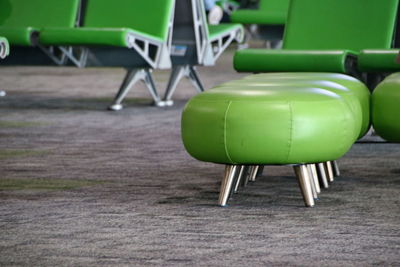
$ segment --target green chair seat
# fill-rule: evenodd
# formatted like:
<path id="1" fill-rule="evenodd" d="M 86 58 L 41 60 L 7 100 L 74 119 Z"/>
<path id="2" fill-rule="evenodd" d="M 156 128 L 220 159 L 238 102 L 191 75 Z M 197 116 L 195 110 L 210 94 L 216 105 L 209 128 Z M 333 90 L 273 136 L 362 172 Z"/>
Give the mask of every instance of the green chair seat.
<path id="1" fill-rule="evenodd" d="M 217 25 L 212 25 L 208 24 L 208 35 L 209 39 L 211 42 L 218 38 L 222 35 L 228 34 L 233 31 L 239 30 L 243 31 L 243 26 L 240 24 L 226 23 L 222 23 Z"/>
<path id="2" fill-rule="evenodd" d="M 9 44 L 7 39 L 3 37 L 0 36 L 0 59 L 4 58 L 9 55 Z"/>
<path id="3" fill-rule="evenodd" d="M 276 164 L 295 164 L 320 162 L 334 160 L 344 155 L 352 145 L 359 132 L 356 120 L 349 106 L 341 96 L 330 91 L 313 86 L 271 86 L 260 88 L 252 86 L 240 85 L 240 89 L 230 86 L 217 87 L 196 96 L 190 100 L 183 111 L 182 120 L 182 137 L 186 150 L 194 157 L 199 160 L 210 162 L 226 164 L 255 164 L 259 165 Z"/>
<path id="4" fill-rule="evenodd" d="M 391 72 L 400 71 L 400 64 L 395 60 L 399 54 L 399 49 L 389 49 L 385 50 L 383 49 L 381 50 L 362 50 L 358 58 L 358 66 L 360 71 L 367 72 Z"/>
<path id="5" fill-rule="evenodd" d="M 400 142 L 400 121 L 399 117 L 400 111 L 400 73 L 394 73 L 386 78 L 386 79 L 377 86 L 372 95 L 372 121 L 375 131 L 382 137 L 387 141 L 396 142 Z"/>
<path id="6" fill-rule="evenodd" d="M 342 73 L 346 72 L 346 60 L 350 55 L 354 55 L 357 53 L 347 50 L 333 50 L 329 51 L 325 50 L 315 50 L 311 51 L 303 50 L 277 50 L 255 49 L 244 49 L 235 53 L 234 60 L 234 66 L 235 70 L 245 72 L 283 72 L 287 71 L 300 72 L 311 72 L 317 70 L 323 72 L 338 72 Z"/>
<path id="7" fill-rule="evenodd" d="M 263 11 L 253 10 L 248 10 L 244 9 L 242 10 L 238 10 L 232 13 L 231 17 L 230 18 L 232 22 L 245 24 L 278 25 L 284 25 L 286 21 L 287 14 L 282 12 L 268 12 L 268 15 L 265 14 L 267 13 Z"/>
<path id="8" fill-rule="evenodd" d="M 246 24 L 276 25 L 284 25 L 286 21 L 289 3 L 289 0 L 260 0 L 258 9 L 240 9 L 233 12 L 232 13 L 230 18 L 232 22 Z"/>
<path id="9" fill-rule="evenodd" d="M 105 45 L 121 47 L 129 47 L 129 36 L 139 36 L 142 38 L 146 38 L 153 41 L 153 42 L 162 43 L 162 40 L 158 37 L 130 29 L 124 28 L 89 28 L 84 27 L 80 28 L 44 28 L 40 34 L 40 43 L 46 45 Z"/>

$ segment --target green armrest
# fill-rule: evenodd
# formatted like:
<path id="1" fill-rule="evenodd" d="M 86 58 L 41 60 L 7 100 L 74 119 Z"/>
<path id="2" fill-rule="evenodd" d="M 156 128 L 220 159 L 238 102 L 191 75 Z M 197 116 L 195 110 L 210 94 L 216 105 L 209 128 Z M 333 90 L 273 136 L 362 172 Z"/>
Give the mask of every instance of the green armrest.
<path id="1" fill-rule="evenodd" d="M 358 58 L 358 67 L 360 71 L 367 72 L 389 72 L 400 71 L 400 64 L 396 60 L 399 54 L 399 49 L 389 49 L 377 50 L 373 50 L 362 50 Z"/>
<path id="2" fill-rule="evenodd" d="M 0 36 L 0 58 L 4 58 L 9 55 L 9 44 L 7 39 L 3 37 Z"/>
<path id="3" fill-rule="evenodd" d="M 5 36 L 8 40 L 10 44 L 14 45 L 29 46 L 33 44 L 32 35 L 38 29 L 36 29 L 32 27 L 0 27 L 0 34 L 1 36 Z"/>
<path id="4" fill-rule="evenodd" d="M 237 29 L 241 29 L 242 31 L 244 30 L 242 25 L 240 24 L 222 23 L 223 24 L 213 25 L 208 25 L 209 37 L 211 41 L 212 41 L 220 36 L 228 33 Z"/>
<path id="5" fill-rule="evenodd" d="M 106 45 L 122 47 L 130 47 L 128 39 L 130 34 L 150 39 L 157 43 L 162 41 L 161 39 L 141 32 L 125 28 L 44 28 L 40 34 L 40 43 L 46 45 Z"/>
<path id="6" fill-rule="evenodd" d="M 234 66 L 235 70 L 243 72 L 333 72 L 346 73 L 346 59 L 352 55 L 356 55 L 356 53 L 349 50 L 277 50 L 255 49 L 246 49 L 235 52 L 234 61 Z"/>
<path id="7" fill-rule="evenodd" d="M 284 25 L 286 21 L 287 15 L 286 13 L 278 12 L 268 12 L 267 15 L 265 11 L 252 10 L 248 10 L 244 9 L 242 10 L 238 10 L 233 12 L 230 18 L 232 22 L 236 23 L 251 24 L 257 24 L 280 25 Z"/>

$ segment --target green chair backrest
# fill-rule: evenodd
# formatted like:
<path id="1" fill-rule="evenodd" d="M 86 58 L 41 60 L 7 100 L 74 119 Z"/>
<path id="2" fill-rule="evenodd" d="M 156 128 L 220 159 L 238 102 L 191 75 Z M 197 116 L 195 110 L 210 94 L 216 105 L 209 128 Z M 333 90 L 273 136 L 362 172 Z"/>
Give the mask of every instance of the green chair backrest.
<path id="1" fill-rule="evenodd" d="M 92 0 L 88 0 L 83 20 L 83 27 L 129 28 L 166 40 L 168 37 L 168 27 L 173 11 L 175 0 Z"/>
<path id="2" fill-rule="evenodd" d="M 271 12 L 280 12 L 285 13 L 288 11 L 290 0 L 260 0 L 259 3 L 259 10 L 263 10 Z"/>
<path id="3" fill-rule="evenodd" d="M 390 48 L 393 40 L 396 18 L 398 4 L 398 0 L 291 0 L 284 36 L 283 49 L 290 49 L 320 50 L 327 49 L 341 49 L 357 51 L 364 49 L 379 49 Z"/>
<path id="4" fill-rule="evenodd" d="M 0 26 L 11 27 L 32 27 L 36 28 L 47 27 L 74 27 L 77 18 L 80 0 L 0 0 Z"/>

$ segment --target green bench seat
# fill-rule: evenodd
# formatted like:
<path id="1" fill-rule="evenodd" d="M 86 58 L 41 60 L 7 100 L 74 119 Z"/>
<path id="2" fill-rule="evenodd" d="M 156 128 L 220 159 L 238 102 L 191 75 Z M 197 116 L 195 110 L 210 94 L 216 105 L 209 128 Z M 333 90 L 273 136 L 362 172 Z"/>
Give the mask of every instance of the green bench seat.
<path id="1" fill-rule="evenodd" d="M 400 142 L 400 122 L 399 118 L 400 110 L 400 73 L 394 73 L 389 76 L 378 85 L 374 91 L 372 95 L 372 120 L 374 128 L 377 134 L 384 138 L 386 140 L 392 142 Z"/>
<path id="2" fill-rule="evenodd" d="M 228 165 L 221 186 L 219 204 L 225 206 L 231 194 L 243 178 L 242 168 L 261 165 L 294 165 L 306 206 L 313 206 L 317 189 L 316 175 L 312 178 L 308 176 L 315 165 L 336 160 L 345 154 L 360 135 L 364 118 L 360 101 L 358 96 L 351 87 L 362 88 L 359 81 L 347 76 L 323 74 L 319 80 L 317 74 L 309 73 L 309 80 L 301 76 L 283 76 L 267 77 L 263 75 L 253 75 L 240 80 L 224 83 L 194 97 L 187 104 L 182 115 L 182 139 L 187 152 L 198 160 Z M 364 86 L 362 92 L 368 94 L 368 90 Z"/>

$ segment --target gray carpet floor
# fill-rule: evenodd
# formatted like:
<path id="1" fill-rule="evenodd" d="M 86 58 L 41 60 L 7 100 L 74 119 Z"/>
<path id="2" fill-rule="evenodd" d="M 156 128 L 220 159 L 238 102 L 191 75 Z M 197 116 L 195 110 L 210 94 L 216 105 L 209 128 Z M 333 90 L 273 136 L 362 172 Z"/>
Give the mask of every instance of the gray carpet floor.
<path id="1" fill-rule="evenodd" d="M 173 108 L 158 108 L 150 106 L 150 97 L 143 86 L 136 86 L 125 103 L 125 109 L 119 112 L 105 111 L 125 73 L 120 69 L 89 69 L 34 67 L 0 67 L 0 87 L 8 92 L 0 102 L 0 266 L 263 266 L 400 266 L 400 144 L 383 143 L 377 138 L 366 139 L 361 143 L 357 143 L 345 157 L 339 160 L 342 176 L 322 192 L 315 208 L 305 208 L 291 167 L 281 166 L 266 167 L 262 177 L 239 192 L 224 209 L 216 206 L 224 166 L 196 161 L 186 153 L 180 139 L 180 115 L 185 103 L 196 92 L 188 81 L 180 83 Z M 219 60 L 215 67 L 200 68 L 199 73 L 206 87 L 243 76 L 232 71 L 232 49 Z M 168 78 L 168 71 L 155 71 L 156 82 L 162 93 Z"/>

